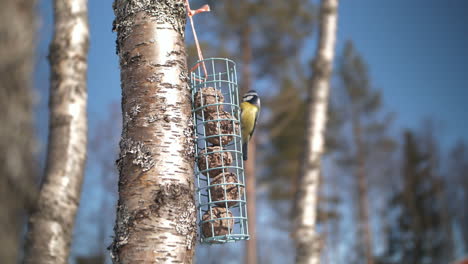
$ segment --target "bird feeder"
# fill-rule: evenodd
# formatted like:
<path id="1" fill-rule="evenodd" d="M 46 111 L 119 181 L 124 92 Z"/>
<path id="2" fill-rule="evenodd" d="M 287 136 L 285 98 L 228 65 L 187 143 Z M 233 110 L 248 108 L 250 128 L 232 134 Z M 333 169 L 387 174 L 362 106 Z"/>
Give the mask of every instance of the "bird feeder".
<path id="1" fill-rule="evenodd" d="M 241 132 L 239 98 L 236 69 L 234 61 L 224 58 L 208 58 L 197 62 L 196 66 L 192 70 L 190 77 L 193 107 L 194 130 L 196 141 L 195 173 L 197 186 L 197 199 L 198 223 L 201 231 L 200 242 L 209 244 L 230 242 L 249 239 L 247 223 L 247 215 L 244 172 L 242 154 Z"/>

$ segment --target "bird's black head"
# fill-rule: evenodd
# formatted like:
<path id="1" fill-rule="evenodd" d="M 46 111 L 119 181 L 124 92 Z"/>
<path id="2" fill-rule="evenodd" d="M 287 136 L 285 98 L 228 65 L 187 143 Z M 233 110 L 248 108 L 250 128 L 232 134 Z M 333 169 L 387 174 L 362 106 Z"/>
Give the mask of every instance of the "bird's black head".
<path id="1" fill-rule="evenodd" d="M 243 97 L 243 102 L 248 102 L 254 105 L 256 105 L 260 106 L 260 100 L 256 91 L 254 90 L 249 90 Z"/>

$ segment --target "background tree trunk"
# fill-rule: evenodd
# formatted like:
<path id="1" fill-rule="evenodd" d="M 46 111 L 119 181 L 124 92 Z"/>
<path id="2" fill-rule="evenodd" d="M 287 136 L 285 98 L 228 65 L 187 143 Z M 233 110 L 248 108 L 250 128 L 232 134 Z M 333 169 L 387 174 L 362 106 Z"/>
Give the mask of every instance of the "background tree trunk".
<path id="1" fill-rule="evenodd" d="M 50 48 L 49 58 L 51 66 L 50 112 L 49 137 L 45 179 L 39 195 L 38 205 L 29 222 L 29 229 L 26 259 L 26 263 L 68 263 L 68 259 L 76 212 L 78 207 L 86 157 L 87 137 L 87 115 L 86 110 L 87 96 L 86 81 L 88 42 L 89 34 L 87 16 L 87 0 L 55 0 L 54 5 L 55 29 L 54 38 Z"/>
<path id="2" fill-rule="evenodd" d="M 119 170 L 119 197 L 114 241 L 111 247 L 113 263 L 192 263 L 196 236 L 196 215 L 194 197 L 193 167 L 194 162 L 193 123 L 191 116 L 191 94 L 188 84 L 184 38 L 186 19 L 186 12 L 183 0 L 166 0 L 160 1 L 138 0 L 134 1 L 116 0 L 114 4 L 115 19 L 114 28 L 118 32 L 117 49 L 120 59 L 122 95 L 123 129 L 120 144 L 120 155 L 117 163 Z"/>
<path id="3" fill-rule="evenodd" d="M 256 231 L 256 177 L 255 171 L 256 151 L 256 141 L 254 136 L 249 143 L 248 152 L 249 157 L 247 161 L 244 161 L 246 182 L 246 194 L 248 201 L 247 205 L 248 225 L 250 239 L 246 243 L 245 264 L 253 264 L 257 263 L 257 254 Z M 251 68 L 252 52 L 250 39 L 251 31 L 249 26 L 247 23 L 241 30 L 242 68 L 242 79 L 241 96 L 251 89 Z"/>
<path id="4" fill-rule="evenodd" d="M 324 151 L 325 131 L 326 124 L 330 85 L 330 80 L 334 55 L 337 26 L 337 16 L 338 0 L 323 0 L 321 6 L 321 16 L 320 21 L 319 44 L 313 66 L 314 73 L 309 91 L 308 89 L 306 128 L 306 147 L 304 160 L 302 166 L 302 174 L 299 180 L 299 193 L 296 202 L 297 213 L 294 233 L 294 237 L 296 244 L 296 263 L 320 263 L 320 258 L 321 244 L 315 229 L 317 217 L 318 188 L 321 170 L 321 156 Z"/>
<path id="5" fill-rule="evenodd" d="M 246 247 L 245 264 L 253 264 L 257 263 L 257 259 L 256 220 L 256 175 L 255 171 L 256 151 L 256 143 L 255 136 L 253 136 L 249 144 L 248 151 L 249 149 L 249 159 L 244 163 L 245 168 L 246 186 L 246 194 L 248 201 L 247 209 L 248 221 L 248 227 L 249 231 L 250 239 L 246 241 Z"/>
<path id="6" fill-rule="evenodd" d="M 30 209 L 33 207 L 37 192 L 35 181 L 37 177 L 34 155 L 36 151 L 36 146 L 34 130 L 34 120 L 32 84 L 33 70 L 35 62 L 36 22 L 36 0 L 7 0 L 0 2 L 0 125 L 0 184 L 0 263 L 16 263 L 18 259 L 18 251 L 20 244 L 20 236 L 26 209 Z"/>
<path id="7" fill-rule="evenodd" d="M 368 184 L 366 174 L 366 159 L 364 151 L 364 144 L 362 141 L 362 128 L 358 114 L 353 114 L 353 120 L 352 124 L 354 145 L 356 146 L 356 158 L 357 164 L 356 173 L 358 185 L 358 216 L 360 233 L 359 231 L 360 242 L 364 251 L 364 254 L 367 264 L 374 264 L 372 245 L 372 229 L 370 225 L 368 190 Z"/>

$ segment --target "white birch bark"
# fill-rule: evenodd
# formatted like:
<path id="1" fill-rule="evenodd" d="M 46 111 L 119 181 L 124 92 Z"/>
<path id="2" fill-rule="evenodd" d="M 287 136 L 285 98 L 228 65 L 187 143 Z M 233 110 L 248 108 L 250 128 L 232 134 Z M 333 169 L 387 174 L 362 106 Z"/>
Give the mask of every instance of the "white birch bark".
<path id="1" fill-rule="evenodd" d="M 184 38 L 186 12 L 183 0 L 163 0 L 159 1 L 147 0 L 116 0 L 113 5 L 116 16 L 114 27 L 118 34 L 117 49 L 120 58 L 122 97 L 123 125 L 119 159 L 117 163 L 119 170 L 119 198 L 114 241 L 111 247 L 111 255 L 114 263 L 192 263 L 196 236 L 196 215 L 194 199 L 194 152 L 190 89 L 187 82 L 186 56 Z"/>
<path id="2" fill-rule="evenodd" d="M 51 66 L 51 85 L 49 106 L 50 110 L 49 138 L 45 178 L 39 196 L 37 208 L 30 218 L 27 249 L 25 263 L 68 263 L 68 259 L 74 223 L 79 201 L 86 157 L 87 137 L 87 115 L 86 110 L 87 96 L 86 81 L 88 42 L 89 35 L 87 15 L 87 0 L 54 0 L 55 29 L 53 42 L 50 47 L 49 59 Z"/>
<path id="3" fill-rule="evenodd" d="M 321 11 L 319 39 L 319 43 L 314 64 L 314 74 L 308 94 L 307 108 L 306 145 L 305 155 L 302 167 L 302 174 L 299 179 L 299 190 L 296 202 L 296 215 L 294 231 L 294 237 L 296 245 L 296 263 L 306 264 L 316 264 L 320 263 L 321 242 L 315 229 L 317 217 L 318 189 L 321 170 L 321 157 L 324 150 L 325 133 L 330 86 L 330 78 L 332 71 L 332 65 L 335 51 L 335 47 L 337 26 L 337 18 L 338 0 L 322 0 Z"/>

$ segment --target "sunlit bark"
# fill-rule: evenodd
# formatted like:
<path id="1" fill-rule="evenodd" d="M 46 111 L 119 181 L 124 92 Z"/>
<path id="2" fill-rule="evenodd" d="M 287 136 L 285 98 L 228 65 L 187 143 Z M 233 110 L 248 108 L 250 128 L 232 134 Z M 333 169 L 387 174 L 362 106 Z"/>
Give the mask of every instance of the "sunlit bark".
<path id="1" fill-rule="evenodd" d="M 315 229 L 317 218 L 318 191 L 321 168 L 321 157 L 324 150 L 325 133 L 330 86 L 330 79 L 335 49 L 337 25 L 337 16 L 338 0 L 322 0 L 321 9 L 319 44 L 313 66 L 314 74 L 310 88 L 308 90 L 305 156 L 302 166 L 302 174 L 299 179 L 298 189 L 298 193 L 296 201 L 296 214 L 294 236 L 296 244 L 296 263 L 300 263 L 315 264 L 320 262 L 321 242 Z"/>
<path id="2" fill-rule="evenodd" d="M 192 263 L 196 236 L 196 219 L 194 197 L 194 153 L 190 90 L 187 81 L 186 57 L 184 39 L 186 12 L 183 0 L 165 0 L 161 1 L 143 0 L 115 0 L 114 5 L 115 19 L 114 28 L 118 34 L 117 49 L 120 60 L 122 96 L 123 128 L 120 144 L 120 155 L 117 163 L 119 170 L 119 198 L 114 241 L 111 247 L 111 255 L 114 263 Z"/>
<path id="3" fill-rule="evenodd" d="M 55 0 L 54 5 L 55 29 L 54 38 L 50 48 L 49 58 L 51 66 L 51 86 L 49 103 L 50 111 L 49 137 L 46 170 L 44 182 L 41 188 L 37 207 L 30 219 L 27 248 L 26 263 L 68 263 L 68 259 L 76 212 L 78 207 L 86 157 L 87 137 L 87 117 L 86 110 L 87 94 L 86 83 L 88 40 L 89 36 L 87 14 L 87 0 Z"/>

